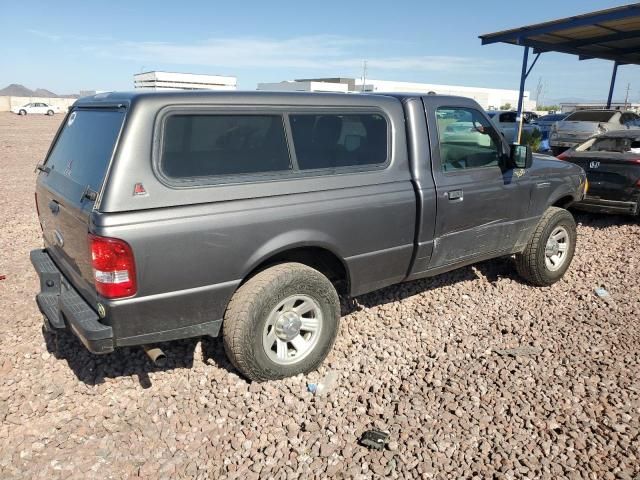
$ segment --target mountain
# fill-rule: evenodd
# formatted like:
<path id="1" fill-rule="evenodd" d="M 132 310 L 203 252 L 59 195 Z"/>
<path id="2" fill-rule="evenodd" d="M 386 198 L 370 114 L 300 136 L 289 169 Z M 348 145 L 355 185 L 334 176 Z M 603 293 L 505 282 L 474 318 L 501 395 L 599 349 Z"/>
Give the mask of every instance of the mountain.
<path id="1" fill-rule="evenodd" d="M 78 98 L 78 95 L 59 95 L 47 89 L 39 88 L 32 90 L 20 84 L 12 84 L 0 90 L 0 96 L 11 96 L 32 97 L 55 98 Z"/>
<path id="2" fill-rule="evenodd" d="M 34 92 L 20 84 L 10 84 L 10 85 L 0 90 L 0 96 L 24 96 L 28 97 L 30 96 L 34 96 Z"/>
<path id="3" fill-rule="evenodd" d="M 54 98 L 58 97 L 58 95 L 46 89 L 40 88 L 37 89 L 33 91 L 33 96 L 44 97 Z"/>

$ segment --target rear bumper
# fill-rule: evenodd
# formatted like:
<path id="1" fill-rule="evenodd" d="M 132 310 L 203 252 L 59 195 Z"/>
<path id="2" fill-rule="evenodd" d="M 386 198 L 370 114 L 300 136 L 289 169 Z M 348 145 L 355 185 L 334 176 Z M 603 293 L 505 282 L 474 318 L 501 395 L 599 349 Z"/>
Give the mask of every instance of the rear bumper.
<path id="1" fill-rule="evenodd" d="M 574 203 L 572 206 L 578 209 L 587 211 L 603 213 L 615 213 L 635 215 L 639 213 L 639 203 L 636 201 L 620 201 L 608 200 L 596 197 L 587 196 L 579 202 Z"/>
<path id="2" fill-rule="evenodd" d="M 40 279 L 40 292 L 36 296 L 36 301 L 40 310 L 44 316 L 47 326 L 56 329 L 62 329 L 69 328 L 80 340 L 90 352 L 98 354 L 113 352 L 115 343 L 112 327 L 100 323 L 98 315 L 91 307 L 78 293 L 55 265 L 48 253 L 44 250 L 32 250 L 29 257 Z"/>

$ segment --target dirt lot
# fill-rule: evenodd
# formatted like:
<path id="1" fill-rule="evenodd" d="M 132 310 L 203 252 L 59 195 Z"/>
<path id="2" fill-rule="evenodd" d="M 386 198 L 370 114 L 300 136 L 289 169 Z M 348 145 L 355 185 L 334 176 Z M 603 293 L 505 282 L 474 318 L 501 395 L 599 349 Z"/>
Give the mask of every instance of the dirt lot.
<path id="1" fill-rule="evenodd" d="M 89 355 L 73 337 L 63 334 L 56 343 L 41 332 L 41 318 L 33 299 L 38 285 L 27 254 L 42 243 L 33 200 L 34 166 L 42 159 L 62 117 L 20 117 L 0 113 L 0 275 L 7 275 L 0 283 L 0 479 L 27 478 L 361 478 L 611 478 L 632 479 L 640 475 L 640 222 L 625 217 L 578 215 L 580 237 L 575 260 L 564 281 L 549 288 L 531 288 L 516 278 L 510 258 L 491 261 L 432 279 L 397 286 L 344 303 L 341 330 L 334 350 L 321 371 L 277 382 L 248 385 L 226 361 L 220 340 L 184 341 L 167 345 L 168 368 L 153 368 L 140 349 L 125 349 L 103 357 Z M 390 431 L 392 441 L 384 452 L 370 451 L 356 444 L 360 433 L 373 426 Z M 327 398 L 314 397 L 306 390 L 306 381 L 316 381 L 330 370 L 340 373 L 339 383 Z M 533 346 L 515 357 L 494 350 Z M 593 294 L 602 285 L 612 294 L 606 301 Z"/>

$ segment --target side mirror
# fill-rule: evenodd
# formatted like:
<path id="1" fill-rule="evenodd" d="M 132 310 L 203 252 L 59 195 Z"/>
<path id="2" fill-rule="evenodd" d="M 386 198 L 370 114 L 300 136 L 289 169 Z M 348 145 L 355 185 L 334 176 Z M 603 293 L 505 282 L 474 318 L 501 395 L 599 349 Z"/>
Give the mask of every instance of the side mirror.
<path id="1" fill-rule="evenodd" d="M 512 144 L 510 151 L 510 157 L 512 165 L 516 168 L 521 168 L 526 169 L 531 167 L 533 158 L 531 148 L 526 145 L 522 145 Z"/>

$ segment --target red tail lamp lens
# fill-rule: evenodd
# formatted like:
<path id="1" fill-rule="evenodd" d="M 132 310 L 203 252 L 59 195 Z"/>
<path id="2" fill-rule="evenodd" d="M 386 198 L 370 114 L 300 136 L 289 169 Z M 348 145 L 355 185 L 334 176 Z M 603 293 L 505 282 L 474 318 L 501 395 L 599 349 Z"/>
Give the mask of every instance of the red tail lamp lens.
<path id="1" fill-rule="evenodd" d="M 90 234 L 89 237 L 94 275 L 94 280 L 97 292 L 105 298 L 111 299 L 127 297 L 135 295 L 137 291 L 135 261 L 131 247 L 125 241 L 118 239 L 98 236 Z"/>

